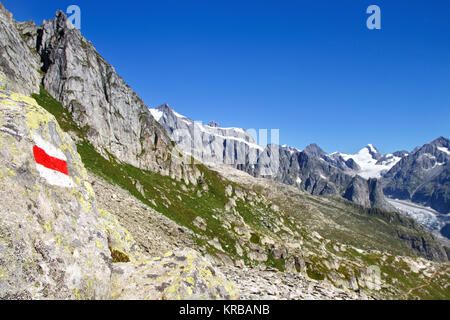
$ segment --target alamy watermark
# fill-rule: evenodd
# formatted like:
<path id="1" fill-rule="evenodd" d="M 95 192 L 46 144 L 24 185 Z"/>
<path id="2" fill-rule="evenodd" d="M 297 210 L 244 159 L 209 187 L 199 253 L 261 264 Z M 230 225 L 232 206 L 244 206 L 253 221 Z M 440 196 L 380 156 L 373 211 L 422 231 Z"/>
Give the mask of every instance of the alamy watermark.
<path id="1" fill-rule="evenodd" d="M 75 5 L 71 5 L 67 7 L 66 12 L 68 20 L 69 21 L 71 22 L 74 27 L 80 30 L 81 28 L 81 10 L 79 6 Z"/>
<path id="2" fill-rule="evenodd" d="M 366 19 L 366 25 L 369 30 L 375 30 L 373 29 L 380 30 L 381 28 L 381 8 L 377 5 L 371 5 L 366 8 L 366 13 L 371 15 Z M 67 7 L 66 12 L 68 19 L 76 29 L 81 29 L 81 8 L 77 5 L 71 5 Z"/>
<path id="3" fill-rule="evenodd" d="M 366 12 L 367 14 L 371 14 L 368 18 L 366 22 L 366 25 L 369 30 L 373 30 L 375 29 L 380 30 L 381 28 L 381 10 L 379 6 L 375 5 L 371 5 L 367 8 Z"/>

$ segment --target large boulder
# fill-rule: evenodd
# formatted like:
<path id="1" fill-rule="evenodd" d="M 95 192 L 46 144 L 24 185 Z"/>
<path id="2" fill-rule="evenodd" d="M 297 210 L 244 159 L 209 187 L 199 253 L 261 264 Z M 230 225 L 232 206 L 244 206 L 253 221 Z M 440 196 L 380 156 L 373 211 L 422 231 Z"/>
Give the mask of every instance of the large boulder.
<path id="1" fill-rule="evenodd" d="M 152 259 L 141 250 L 127 230 L 120 225 L 116 218 L 107 212 L 97 208 L 94 191 L 87 179 L 87 172 L 73 142 L 68 135 L 61 130 L 55 118 L 29 97 L 0 90 L 0 291 L 0 299 L 159 299 L 193 298 L 216 299 L 238 298 L 238 294 L 232 285 L 202 257 L 194 251 L 177 250 L 161 259 Z"/>
<path id="2" fill-rule="evenodd" d="M 0 220 L 0 299 L 43 299 L 47 298 L 64 299 L 80 298 L 95 299 L 102 299 L 110 297 L 111 257 L 108 247 L 107 234 L 95 227 L 101 223 L 99 213 L 95 206 L 95 197 L 91 185 L 86 181 L 87 173 L 72 141 L 59 127 L 57 121 L 31 98 L 2 91 L 0 95 Z M 68 175 L 36 163 L 37 155 L 34 150 L 37 145 L 49 155 L 66 162 Z M 46 166 L 51 167 L 49 157 Z"/>

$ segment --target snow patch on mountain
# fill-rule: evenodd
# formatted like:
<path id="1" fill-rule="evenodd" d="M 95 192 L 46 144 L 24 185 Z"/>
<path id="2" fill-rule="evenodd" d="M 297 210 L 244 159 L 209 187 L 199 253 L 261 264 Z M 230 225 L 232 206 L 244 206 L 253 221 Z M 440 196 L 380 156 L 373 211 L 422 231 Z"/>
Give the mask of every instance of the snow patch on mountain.
<path id="1" fill-rule="evenodd" d="M 200 121 L 195 121 L 176 112 L 169 105 L 163 105 L 155 109 L 149 109 L 154 117 L 166 130 L 169 134 L 170 138 L 175 142 L 176 146 L 186 154 L 192 156 L 198 160 L 207 163 L 213 163 L 215 162 L 233 165 L 245 165 L 248 161 L 254 164 L 260 153 L 264 151 L 265 147 L 258 144 L 255 138 L 251 133 L 241 128 L 223 128 L 213 121 L 205 125 Z"/>
<path id="2" fill-rule="evenodd" d="M 373 178 L 380 178 L 382 174 L 388 171 L 396 164 L 401 160 L 401 157 L 395 156 L 392 154 L 388 154 L 384 156 L 381 156 L 376 148 L 371 144 L 368 145 L 355 154 L 335 153 L 339 155 L 346 161 L 352 159 L 356 162 L 361 169 L 356 172 L 357 174 L 366 179 Z"/>
<path id="3" fill-rule="evenodd" d="M 155 119 L 155 120 L 159 122 L 159 121 L 163 115 L 163 112 L 157 109 L 150 109 L 150 111 L 152 115 Z"/>
<path id="4" fill-rule="evenodd" d="M 450 150 L 448 148 L 442 147 L 437 147 L 437 149 L 447 154 L 448 155 L 450 155 Z"/>

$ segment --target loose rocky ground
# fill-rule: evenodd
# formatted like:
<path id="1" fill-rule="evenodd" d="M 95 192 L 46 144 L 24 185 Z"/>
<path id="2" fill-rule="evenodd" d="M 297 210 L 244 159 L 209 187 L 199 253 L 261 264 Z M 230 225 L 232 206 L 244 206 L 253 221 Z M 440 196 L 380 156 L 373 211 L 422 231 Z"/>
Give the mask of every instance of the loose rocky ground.
<path id="1" fill-rule="evenodd" d="M 328 282 L 312 280 L 299 273 L 282 273 L 275 269 L 269 268 L 262 266 L 254 268 L 245 267 L 241 268 L 229 266 L 218 267 L 227 278 L 235 283 L 241 293 L 241 299 L 248 300 L 346 300 L 372 299 L 364 294 L 347 290 L 338 289 Z"/>
<path id="2" fill-rule="evenodd" d="M 103 179 L 89 172 L 89 179 L 97 197 L 98 207 L 112 213 L 127 230 L 131 233 L 142 249 L 152 256 L 159 256 L 175 248 L 193 248 L 192 231 L 184 227 L 178 225 L 174 222 L 160 213 L 145 205 L 134 197 L 127 191 L 115 185 L 110 184 Z"/>
<path id="3" fill-rule="evenodd" d="M 122 225 L 128 229 L 143 250 L 153 256 L 161 256 L 168 251 L 176 247 L 181 248 L 186 247 L 195 248 L 190 229 L 179 226 L 169 219 L 151 208 L 144 205 L 127 191 L 109 183 L 94 174 L 89 173 L 89 179 L 97 196 L 98 206 L 114 214 Z M 241 299 L 248 300 L 262 299 L 266 300 L 291 299 L 298 300 L 333 299 L 344 300 L 368 298 L 364 295 L 360 295 L 356 292 L 340 290 L 328 283 L 313 280 L 299 273 L 284 273 L 272 268 L 261 266 L 251 267 L 227 265 L 221 263 L 216 259 L 212 259 L 215 268 L 219 269 L 228 280 L 235 283 L 241 294 Z"/>

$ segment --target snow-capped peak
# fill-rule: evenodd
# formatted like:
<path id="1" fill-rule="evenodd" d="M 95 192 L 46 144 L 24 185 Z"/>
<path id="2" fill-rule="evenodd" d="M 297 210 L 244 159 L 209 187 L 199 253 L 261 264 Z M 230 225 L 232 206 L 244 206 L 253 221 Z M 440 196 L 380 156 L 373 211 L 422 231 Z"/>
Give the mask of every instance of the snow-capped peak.
<path id="1" fill-rule="evenodd" d="M 373 178 L 380 178 L 382 174 L 390 170 L 397 162 L 401 160 L 401 157 L 395 156 L 393 154 L 389 154 L 382 156 L 376 148 L 372 144 L 368 144 L 367 146 L 363 148 L 355 154 L 337 153 L 346 161 L 351 159 L 361 168 L 355 173 L 366 179 Z"/>
<path id="2" fill-rule="evenodd" d="M 369 154 L 374 160 L 375 158 L 377 161 L 380 156 L 380 154 L 377 148 L 375 148 L 372 144 L 368 144 L 368 145 L 361 149 L 357 154 Z"/>

